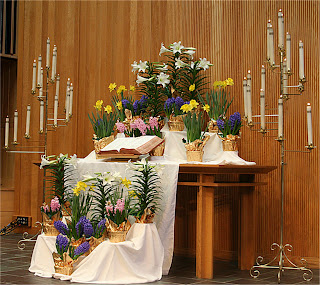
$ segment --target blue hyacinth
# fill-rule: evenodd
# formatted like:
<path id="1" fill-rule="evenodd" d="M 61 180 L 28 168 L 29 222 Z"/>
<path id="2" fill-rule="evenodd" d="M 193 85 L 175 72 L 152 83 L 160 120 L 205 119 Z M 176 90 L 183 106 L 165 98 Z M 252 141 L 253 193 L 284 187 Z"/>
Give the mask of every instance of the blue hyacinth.
<path id="1" fill-rule="evenodd" d="M 130 102 L 128 101 L 130 100 L 124 99 L 123 98 L 122 103 L 124 110 Z"/>
<path id="2" fill-rule="evenodd" d="M 66 235 L 69 233 L 69 228 L 61 221 L 59 220 L 54 222 L 54 226 L 61 234 Z"/>
<path id="3" fill-rule="evenodd" d="M 105 222 L 106 224 L 106 219 L 102 219 L 97 225 L 95 230 L 95 234 L 99 235 L 103 232 L 106 227 Z"/>
<path id="4" fill-rule="evenodd" d="M 234 114 L 230 115 L 229 122 L 229 126 L 231 127 L 231 131 L 232 130 L 236 127 L 241 123 L 241 116 L 239 112 L 235 112 Z"/>
<path id="5" fill-rule="evenodd" d="M 225 124 L 225 123 L 222 119 L 218 119 L 217 121 L 217 125 L 219 129 L 220 130 L 224 130 Z"/>
<path id="6" fill-rule="evenodd" d="M 79 256 L 83 254 L 89 250 L 90 248 L 90 246 L 89 241 L 88 243 L 87 241 L 83 243 L 77 247 L 74 251 L 74 256 Z"/>
<path id="7" fill-rule="evenodd" d="M 93 227 L 92 225 L 89 221 L 83 224 L 83 230 L 84 234 L 86 237 L 87 238 L 91 237 L 93 234 Z"/>
<path id="8" fill-rule="evenodd" d="M 60 252 L 66 252 L 68 248 L 69 242 L 68 238 L 60 234 L 59 234 L 56 239 L 56 243 L 60 250 Z"/>
<path id="9" fill-rule="evenodd" d="M 184 100 L 180 97 L 179 96 L 175 98 L 175 103 L 176 107 L 180 110 L 181 106 L 185 104 Z"/>

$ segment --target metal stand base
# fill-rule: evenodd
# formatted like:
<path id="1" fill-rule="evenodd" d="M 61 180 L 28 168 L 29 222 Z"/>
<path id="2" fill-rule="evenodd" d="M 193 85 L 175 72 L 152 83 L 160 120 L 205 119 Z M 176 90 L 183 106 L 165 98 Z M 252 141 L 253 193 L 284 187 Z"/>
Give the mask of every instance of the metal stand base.
<path id="1" fill-rule="evenodd" d="M 262 256 L 258 256 L 256 260 L 256 264 L 250 269 L 250 273 L 251 277 L 256 278 L 260 277 L 260 273 L 259 269 L 278 269 L 277 278 L 278 276 L 278 284 L 281 280 L 281 274 L 286 270 L 298 270 L 303 271 L 303 276 L 302 276 L 305 281 L 311 281 L 313 277 L 313 273 L 310 269 L 306 268 L 307 264 L 306 260 L 302 258 L 301 260 L 302 266 L 298 266 L 291 261 L 286 254 L 286 250 L 291 253 L 293 247 L 289 244 L 284 245 L 280 245 L 274 242 L 271 246 L 271 250 L 275 250 L 278 249 L 276 256 L 269 262 L 265 264 L 261 264 L 264 258 Z M 286 261 L 292 266 L 284 266 L 284 261 Z M 278 260 L 279 258 L 278 265 L 271 265 Z"/>
<path id="2" fill-rule="evenodd" d="M 42 233 L 42 223 L 38 222 L 36 222 L 35 225 L 35 227 L 40 227 L 39 231 L 34 236 L 30 237 L 27 236 L 29 236 L 28 232 L 24 232 L 22 238 L 18 243 L 17 245 L 20 250 L 24 250 L 26 246 L 25 242 L 35 242 L 38 236 L 38 235 Z"/>

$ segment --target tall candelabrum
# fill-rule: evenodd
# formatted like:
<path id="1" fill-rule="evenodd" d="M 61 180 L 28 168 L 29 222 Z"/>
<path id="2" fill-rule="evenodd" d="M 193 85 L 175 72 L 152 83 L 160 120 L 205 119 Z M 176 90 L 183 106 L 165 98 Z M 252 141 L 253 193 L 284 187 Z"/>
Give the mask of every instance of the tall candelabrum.
<path id="1" fill-rule="evenodd" d="M 292 245 L 283 243 L 284 207 L 284 185 L 285 157 L 285 152 L 304 152 L 309 153 L 314 148 L 312 136 L 311 109 L 310 103 L 307 104 L 307 118 L 308 138 L 307 151 L 291 150 L 285 150 L 285 140 L 283 124 L 285 112 L 284 105 L 292 95 L 302 95 L 306 81 L 304 70 L 304 54 L 302 41 L 299 42 L 299 81 L 298 85 L 290 86 L 288 83 L 289 76 L 293 75 L 291 67 L 291 37 L 289 33 L 286 34 L 286 47 L 285 49 L 284 24 L 284 18 L 281 8 L 278 13 L 278 49 L 280 60 L 278 66 L 275 62 L 274 49 L 274 36 L 271 21 L 269 20 L 267 26 L 267 56 L 266 63 L 268 68 L 274 73 L 280 75 L 280 95 L 278 101 L 278 107 L 270 110 L 278 110 L 278 114 L 266 114 L 265 93 L 265 79 L 266 69 L 262 65 L 261 74 L 260 105 L 260 115 L 252 115 L 251 90 L 251 73 L 249 71 L 243 82 L 244 94 L 245 116 L 245 120 L 250 129 L 265 134 L 270 131 L 278 131 L 277 140 L 280 145 L 281 169 L 281 204 L 280 227 L 280 243 L 272 243 L 271 250 L 278 252 L 271 261 L 263 264 L 264 258 L 260 255 L 256 260 L 256 264 L 250 269 L 250 275 L 255 278 L 259 277 L 260 273 L 259 269 L 278 269 L 278 284 L 281 280 L 281 274 L 288 269 L 299 270 L 303 271 L 303 279 L 309 281 L 313 278 L 313 272 L 306 267 L 306 259 L 301 259 L 302 266 L 298 266 L 289 259 L 286 252 L 291 252 L 293 248 Z M 278 120 L 265 122 L 267 117 L 278 118 Z M 278 128 L 266 127 L 268 123 L 270 125 L 278 123 Z M 260 130 L 252 127 L 260 123 Z M 255 118 L 260 118 L 260 122 L 253 122 Z"/>
<path id="2" fill-rule="evenodd" d="M 72 117 L 73 95 L 73 86 L 69 77 L 67 82 L 64 112 L 66 114 L 58 114 L 59 106 L 60 76 L 57 72 L 57 48 L 54 44 L 52 55 L 52 63 L 50 67 L 50 40 L 48 37 L 46 45 L 46 64 L 44 69 L 42 66 L 42 58 L 39 54 L 38 61 L 34 60 L 32 70 L 32 83 L 31 94 L 38 99 L 40 111 L 39 126 L 40 141 L 34 141 L 30 140 L 31 114 L 31 105 L 27 104 L 26 123 L 26 129 L 24 137 L 31 142 L 41 143 L 40 145 L 30 146 L 19 146 L 18 139 L 18 110 L 15 110 L 14 115 L 14 135 L 12 144 L 13 148 L 9 147 L 9 136 L 10 120 L 9 116 L 6 117 L 5 128 L 5 143 L 4 147 L 7 152 L 16 153 L 38 153 L 47 156 L 47 137 L 49 131 L 54 131 L 59 127 L 66 126 Z M 52 94 L 55 94 L 54 98 L 49 98 L 49 89 L 52 88 Z M 36 150 L 29 150 L 31 149 L 38 149 Z M 45 85 L 43 84 L 45 79 Z"/>

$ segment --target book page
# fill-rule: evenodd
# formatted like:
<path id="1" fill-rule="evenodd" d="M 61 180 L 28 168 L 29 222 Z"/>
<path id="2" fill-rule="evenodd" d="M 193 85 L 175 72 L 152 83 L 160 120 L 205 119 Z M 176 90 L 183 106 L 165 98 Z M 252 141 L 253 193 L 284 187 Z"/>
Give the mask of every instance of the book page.
<path id="1" fill-rule="evenodd" d="M 132 137 L 122 138 L 118 138 L 109 144 L 101 150 L 102 152 L 105 151 L 118 151 L 118 152 L 122 149 L 136 149 L 144 144 L 148 142 L 158 136 L 142 136 L 140 137 Z"/>

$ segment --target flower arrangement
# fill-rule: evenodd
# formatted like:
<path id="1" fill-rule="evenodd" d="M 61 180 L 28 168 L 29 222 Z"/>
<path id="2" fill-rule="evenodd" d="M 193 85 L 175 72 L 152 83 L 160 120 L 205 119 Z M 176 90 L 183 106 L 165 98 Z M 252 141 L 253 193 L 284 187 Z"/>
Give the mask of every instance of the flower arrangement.
<path id="1" fill-rule="evenodd" d="M 158 204 L 161 197 L 160 178 L 158 172 L 162 167 L 158 165 L 150 165 L 146 159 L 143 159 L 139 162 L 131 163 L 131 161 L 128 162 L 129 168 L 134 171 L 133 178 L 131 190 L 129 192 L 132 202 L 131 201 L 132 207 L 131 212 L 136 218 L 136 222 L 152 222 L 154 215 L 158 209 Z"/>
<path id="2" fill-rule="evenodd" d="M 230 115 L 229 119 L 225 118 L 221 118 L 217 120 L 217 124 L 219 129 L 219 135 L 224 138 L 225 138 L 229 135 L 238 136 L 242 125 L 241 118 L 241 116 L 239 112 L 235 112 L 234 114 Z"/>
<path id="3" fill-rule="evenodd" d="M 42 206 L 40 208 L 41 212 L 47 215 L 49 219 L 50 219 L 58 213 L 60 214 L 60 209 L 61 205 L 60 205 L 58 197 L 56 195 L 56 197 L 52 199 L 50 203 L 50 207 L 44 202 Z"/>
<path id="4" fill-rule="evenodd" d="M 129 198 L 124 196 L 122 191 L 114 191 L 109 197 L 109 202 L 108 200 L 105 207 L 106 209 L 106 217 L 109 221 L 110 222 L 111 221 L 119 227 L 119 226 L 127 221 L 129 216 Z"/>
<path id="5" fill-rule="evenodd" d="M 164 111 L 166 115 L 167 119 L 171 117 L 171 115 L 178 116 L 183 114 L 183 112 L 181 109 L 182 106 L 187 103 L 179 96 L 175 98 L 173 97 L 167 99 L 164 104 Z"/>

